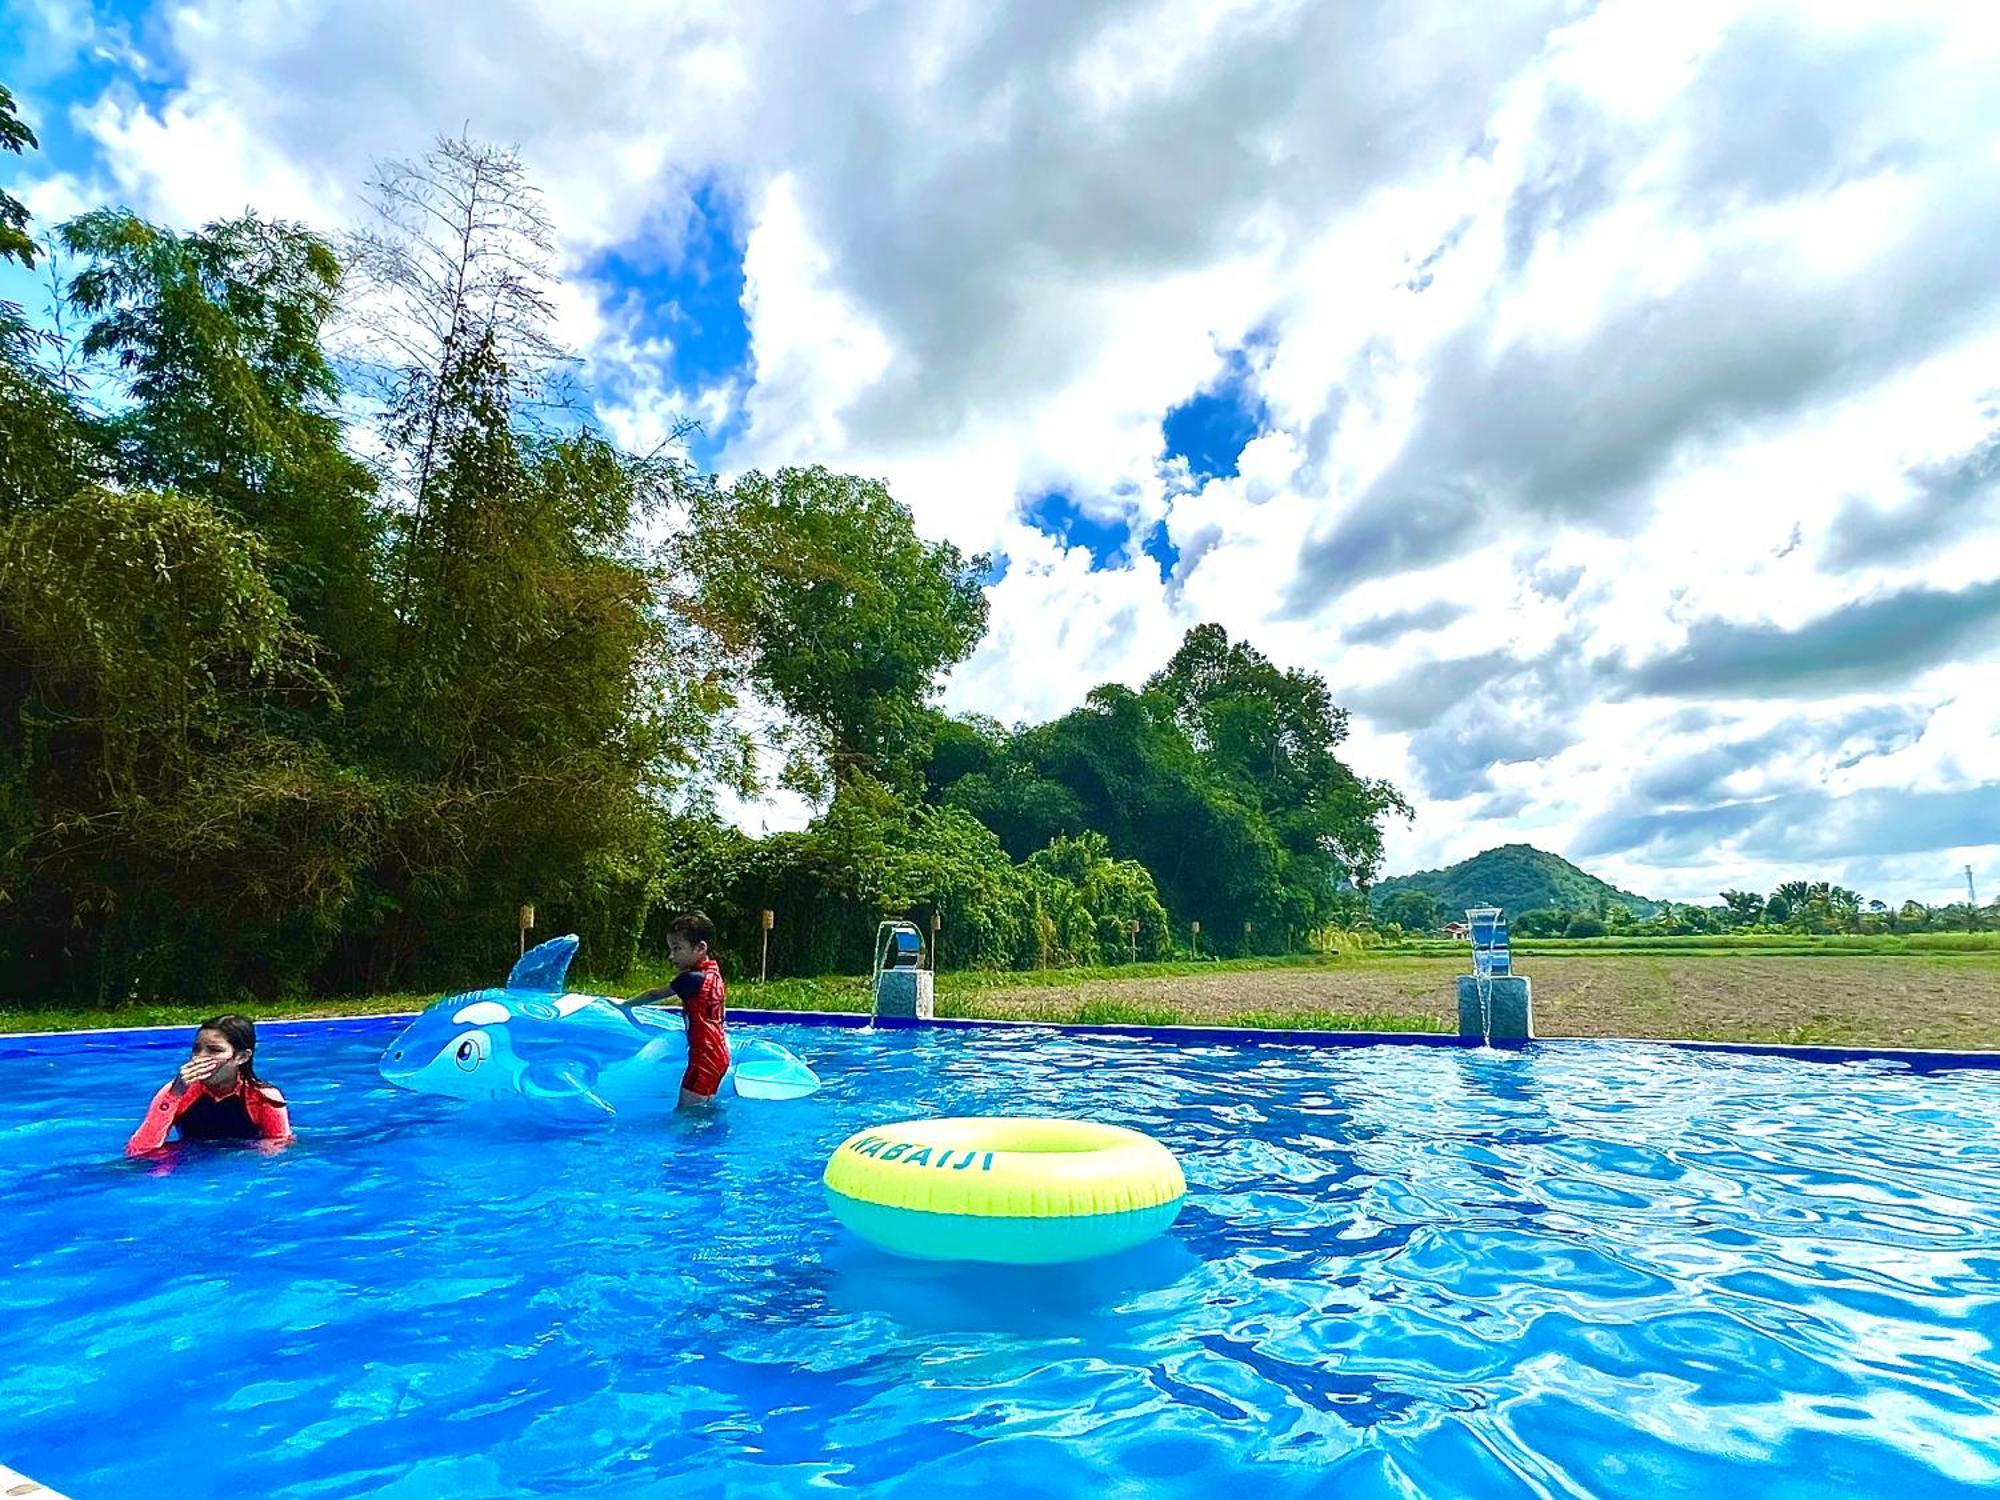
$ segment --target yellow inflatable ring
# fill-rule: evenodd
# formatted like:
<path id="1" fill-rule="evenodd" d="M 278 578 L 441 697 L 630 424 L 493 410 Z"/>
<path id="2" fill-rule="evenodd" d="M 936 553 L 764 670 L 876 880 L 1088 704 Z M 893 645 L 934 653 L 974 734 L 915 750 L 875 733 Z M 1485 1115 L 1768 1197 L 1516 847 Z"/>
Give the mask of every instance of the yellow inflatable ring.
<path id="1" fill-rule="evenodd" d="M 1187 1190 L 1180 1164 L 1166 1147 L 1137 1131 L 1101 1123 L 1047 1118 L 994 1117 L 917 1120 L 863 1130 L 843 1141 L 828 1161 L 823 1179 L 834 1214 L 849 1228 L 886 1251 L 915 1258 L 1041 1264 L 1087 1259 L 1126 1249 L 1163 1232 L 1177 1215 Z"/>

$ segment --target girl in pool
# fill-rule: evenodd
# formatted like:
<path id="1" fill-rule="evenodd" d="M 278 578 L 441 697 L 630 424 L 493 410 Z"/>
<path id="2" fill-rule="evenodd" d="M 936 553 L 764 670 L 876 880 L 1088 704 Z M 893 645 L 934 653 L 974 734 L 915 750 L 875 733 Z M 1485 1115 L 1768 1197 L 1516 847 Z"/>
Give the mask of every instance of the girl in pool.
<path id="1" fill-rule="evenodd" d="M 176 1127 L 181 1141 L 239 1139 L 281 1142 L 291 1138 L 287 1106 L 280 1090 L 257 1076 L 252 1065 L 256 1041 L 254 1023 L 246 1016 L 231 1014 L 211 1018 L 198 1028 L 189 1059 L 153 1098 L 144 1119 L 127 1144 L 127 1155 L 139 1155 L 161 1148 Z"/>

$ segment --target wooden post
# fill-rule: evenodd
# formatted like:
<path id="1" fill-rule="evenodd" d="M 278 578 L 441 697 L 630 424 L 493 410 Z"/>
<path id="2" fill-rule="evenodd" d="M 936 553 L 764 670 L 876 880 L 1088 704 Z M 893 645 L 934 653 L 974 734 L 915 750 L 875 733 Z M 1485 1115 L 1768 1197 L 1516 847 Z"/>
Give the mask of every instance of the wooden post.
<path id="1" fill-rule="evenodd" d="M 760 960 L 760 984 L 768 982 L 768 953 L 770 934 L 774 926 L 774 912 L 770 909 L 762 909 L 761 914 L 761 938 L 762 944 Z"/>
<path id="2" fill-rule="evenodd" d="M 1201 926 L 1199 920 L 1192 920 L 1191 925 L 1191 951 L 1194 958 L 1199 958 L 1199 937 Z"/>
<path id="3" fill-rule="evenodd" d="M 941 929 L 941 914 L 935 907 L 930 918 L 930 944 L 929 967 L 933 972 L 937 971 Z"/>
<path id="4" fill-rule="evenodd" d="M 525 954 L 527 932 L 535 926 L 535 909 L 532 903 L 524 903 L 519 908 L 517 915 L 519 942 L 518 956 Z"/>
<path id="5" fill-rule="evenodd" d="M 1128 936 L 1130 940 L 1131 961 L 1136 964 L 1136 940 L 1141 926 L 1137 919 L 1129 919 L 1127 923 Z"/>

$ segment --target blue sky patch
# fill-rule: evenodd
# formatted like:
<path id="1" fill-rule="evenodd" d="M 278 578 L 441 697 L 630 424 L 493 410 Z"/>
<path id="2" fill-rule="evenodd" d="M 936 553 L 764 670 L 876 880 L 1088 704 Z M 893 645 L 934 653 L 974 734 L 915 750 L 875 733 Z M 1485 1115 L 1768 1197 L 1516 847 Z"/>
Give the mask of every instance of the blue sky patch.
<path id="1" fill-rule="evenodd" d="M 0 158 L 0 182 L 39 179 L 61 170 L 88 179 L 99 166 L 97 142 L 71 119 L 72 109 L 93 105 L 114 86 L 158 111 L 186 85 L 185 71 L 167 43 L 161 14 L 146 4 L 103 0 L 89 8 L 93 35 L 73 39 L 50 30 L 40 7 L 17 0 L 0 0 L 0 77 L 14 93 L 21 114 L 38 135 L 42 149 L 22 158 Z M 143 58 L 143 74 L 131 65 L 132 52 Z M 36 225 L 37 237 L 46 239 L 53 226 Z"/>
<path id="2" fill-rule="evenodd" d="M 1044 494 L 1023 509 L 1023 517 L 1030 525 L 1070 547 L 1084 547 L 1091 557 L 1093 570 L 1112 567 L 1121 563 L 1133 539 L 1133 531 L 1129 522 L 1089 515 L 1066 494 L 1053 491 Z"/>
<path id="3" fill-rule="evenodd" d="M 1195 477 L 1224 478 L 1236 476 L 1241 450 L 1265 428 L 1268 413 L 1250 388 L 1250 367 L 1244 350 L 1231 351 L 1225 370 L 1214 385 L 1168 411 L 1162 425 L 1168 459 L 1184 458 Z"/>
<path id="4" fill-rule="evenodd" d="M 709 180 L 694 192 L 690 217 L 679 235 L 654 234 L 593 257 L 585 268 L 585 277 L 606 290 L 609 306 L 638 312 L 631 331 L 638 339 L 665 338 L 674 346 L 665 372 L 673 385 L 691 394 L 747 371 L 751 340 L 742 304 L 745 285 L 743 240 L 733 207 L 716 184 Z M 691 443 L 698 461 L 710 462 L 726 434 L 704 430 Z"/>

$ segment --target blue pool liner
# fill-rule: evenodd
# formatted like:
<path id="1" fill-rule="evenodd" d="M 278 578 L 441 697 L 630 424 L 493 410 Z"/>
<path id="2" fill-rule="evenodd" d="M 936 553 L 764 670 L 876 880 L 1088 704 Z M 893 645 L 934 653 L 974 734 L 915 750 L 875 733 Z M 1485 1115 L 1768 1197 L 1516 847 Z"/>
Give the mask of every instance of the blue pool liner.
<path id="1" fill-rule="evenodd" d="M 1466 1050 L 1480 1048 L 1481 1042 L 1447 1033 L 1305 1030 L 1112 1023 L 1058 1023 L 1035 1020 L 877 1017 L 864 1013 L 730 1007 L 727 1019 L 732 1026 L 779 1024 L 890 1031 L 959 1030 L 1034 1032 L 1115 1038 L 1193 1046 L 1344 1048 L 1392 1045 Z M 1920 1072 L 1966 1069 L 2000 1069 L 2000 1051 L 1956 1051 L 1904 1048 L 1678 1040 L 1669 1038 L 1545 1038 L 1505 1045 L 1507 1050 L 1645 1045 L 1726 1055 L 1778 1057 L 1818 1063 L 1892 1062 Z M 185 1046 L 192 1024 L 0 1034 L 0 1056 L 40 1056 L 105 1047 L 151 1046 L 175 1050 Z M 336 1028 L 389 1035 L 412 1019 L 416 1011 L 345 1017 L 260 1020 L 260 1039 L 306 1036 Z"/>

